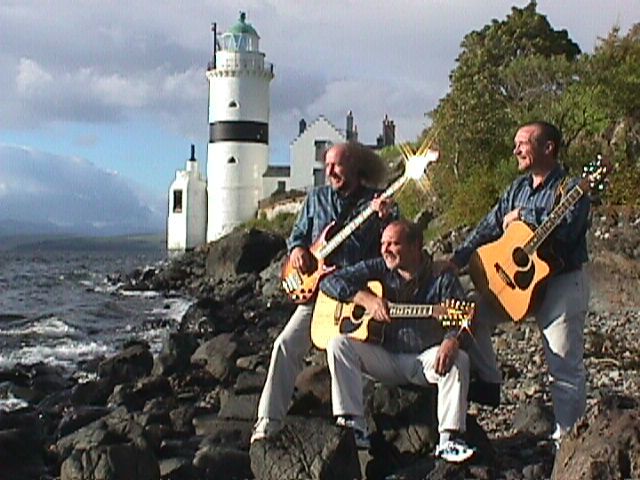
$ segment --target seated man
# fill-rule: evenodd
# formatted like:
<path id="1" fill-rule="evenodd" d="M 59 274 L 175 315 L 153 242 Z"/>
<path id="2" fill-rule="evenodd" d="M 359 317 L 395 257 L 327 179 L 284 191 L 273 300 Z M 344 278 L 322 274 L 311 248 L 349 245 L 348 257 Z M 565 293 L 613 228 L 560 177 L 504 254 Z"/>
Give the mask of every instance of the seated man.
<path id="1" fill-rule="evenodd" d="M 438 384 L 437 414 L 440 439 L 435 454 L 449 462 L 462 462 L 474 455 L 474 450 L 465 444 L 461 438 L 465 431 L 470 369 L 468 354 L 458 348 L 458 329 L 446 330 L 435 320 L 413 318 L 391 320 L 388 302 L 402 303 L 437 304 L 447 299 L 463 298 L 463 289 L 455 275 L 447 271 L 435 277 L 431 271 L 431 264 L 422 252 L 422 232 L 411 222 L 398 220 L 386 227 L 381 238 L 381 258 L 366 260 L 341 270 L 325 279 L 320 286 L 323 292 L 339 301 L 352 302 L 363 307 L 376 320 L 386 323 L 382 344 L 365 343 L 343 334 L 330 339 L 327 349 L 328 362 L 332 381 L 332 407 L 338 425 L 353 427 L 358 446 L 367 448 L 368 441 L 363 402 L 363 374 L 386 384 Z M 383 284 L 385 298 L 378 297 L 367 288 L 367 281 L 378 280 Z"/>

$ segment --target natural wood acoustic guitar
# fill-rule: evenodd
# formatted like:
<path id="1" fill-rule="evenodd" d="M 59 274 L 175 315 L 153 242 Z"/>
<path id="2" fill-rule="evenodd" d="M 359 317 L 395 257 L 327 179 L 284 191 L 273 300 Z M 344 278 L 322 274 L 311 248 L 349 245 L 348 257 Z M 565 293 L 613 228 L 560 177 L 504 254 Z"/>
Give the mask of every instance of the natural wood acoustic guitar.
<path id="1" fill-rule="evenodd" d="M 545 280 L 558 268 L 551 255 L 545 256 L 544 249 L 540 247 L 565 216 L 584 194 L 596 188 L 603 189 L 603 182 L 612 168 L 611 162 L 599 156 L 597 161 L 586 166 L 582 180 L 565 195 L 540 226 L 534 230 L 522 221 L 515 221 L 509 224 L 501 238 L 496 241 L 480 247 L 472 254 L 469 264 L 469 272 L 476 289 L 484 297 L 499 311 L 516 322 L 521 321 L 533 312 L 543 297 Z"/>
<path id="2" fill-rule="evenodd" d="M 329 341 L 337 335 L 344 334 L 361 341 L 376 343 L 381 343 L 384 338 L 384 330 L 387 323 L 375 320 L 362 306 L 347 302 L 340 302 L 319 291 L 314 308 L 311 325 L 311 341 L 318 349 L 325 349 Z M 389 303 L 389 309 L 391 318 L 418 318 L 427 320 L 436 321 L 446 327 L 457 327 L 468 330 L 475 310 L 475 303 L 452 299 L 434 305 Z M 381 283 L 373 280 L 366 286 L 375 294 L 382 297 L 383 291 Z"/>
<path id="3" fill-rule="evenodd" d="M 328 239 L 335 222 L 330 223 L 323 231 L 318 239 L 316 239 L 309 249 L 316 262 L 316 267 L 313 272 L 306 274 L 293 267 L 289 258 L 285 259 L 281 272 L 282 286 L 292 301 L 300 304 L 307 303 L 315 297 L 321 279 L 335 270 L 337 266 L 329 265 L 326 261 L 327 257 L 375 212 L 370 204 L 352 220 Z M 409 158 L 406 163 L 405 172 L 388 187 L 380 196 L 385 199 L 393 196 L 410 179 L 419 179 L 425 172 L 428 165 L 436 161 L 439 155 L 438 151 L 429 150 L 423 155 L 416 155 Z"/>

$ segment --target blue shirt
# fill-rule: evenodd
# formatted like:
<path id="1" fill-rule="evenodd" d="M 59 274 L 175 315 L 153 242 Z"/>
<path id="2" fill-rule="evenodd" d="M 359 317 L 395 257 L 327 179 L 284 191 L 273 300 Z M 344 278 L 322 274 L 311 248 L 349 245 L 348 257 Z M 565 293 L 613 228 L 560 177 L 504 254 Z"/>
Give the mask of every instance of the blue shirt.
<path id="1" fill-rule="evenodd" d="M 483 219 L 454 253 L 453 260 L 460 267 L 467 265 L 471 255 L 478 247 L 496 240 L 503 235 L 502 221 L 505 215 L 516 208 L 520 208 L 521 219 L 535 230 L 545 221 L 555 206 L 561 183 L 567 175 L 564 169 L 559 165 L 550 172 L 542 183 L 534 188 L 531 174 L 520 175 L 510 186 L 487 216 Z M 554 253 L 563 263 L 566 271 L 578 268 L 588 260 L 586 237 L 589 221 L 590 199 L 584 194 L 569 211 L 549 236 Z M 580 181 L 577 179 L 569 179 L 563 189 L 563 196 Z"/>
<path id="2" fill-rule="evenodd" d="M 287 242 L 287 246 L 289 253 L 296 247 L 301 246 L 307 248 L 317 241 L 323 231 L 332 221 L 339 220 L 338 230 L 369 206 L 371 201 L 380 191 L 362 186 L 350 195 L 346 196 L 335 190 L 330 186 L 322 186 L 314 189 L 308 194 Z M 390 221 L 398 218 L 398 209 L 394 207 L 387 219 L 381 220 L 375 211 L 369 218 L 340 244 L 326 259 L 331 264 L 341 266 L 349 265 L 366 258 L 372 258 L 380 255 L 380 239 L 382 231 Z"/>
<path id="3" fill-rule="evenodd" d="M 379 257 L 374 259 L 364 260 L 326 277 L 321 283 L 320 288 L 327 295 L 342 302 L 349 302 L 357 292 L 364 289 L 369 281 L 376 280 L 382 283 L 385 298 L 390 302 L 420 304 L 437 304 L 447 299 L 464 299 L 464 291 L 456 275 L 450 272 L 445 272 L 438 276 L 432 276 L 429 267 L 425 265 L 414 279 L 407 281 L 395 271 L 388 269 L 383 259 Z M 390 351 L 400 353 L 414 353 L 421 352 L 440 343 L 445 336 L 456 335 L 459 329 L 446 330 L 434 319 L 411 318 L 393 319 L 385 328 L 383 347 Z"/>

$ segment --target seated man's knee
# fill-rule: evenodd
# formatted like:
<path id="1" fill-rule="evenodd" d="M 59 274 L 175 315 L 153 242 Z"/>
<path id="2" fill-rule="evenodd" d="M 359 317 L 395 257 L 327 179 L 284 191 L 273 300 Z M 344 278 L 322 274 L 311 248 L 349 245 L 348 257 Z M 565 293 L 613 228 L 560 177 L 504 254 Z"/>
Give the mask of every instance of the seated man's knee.
<path id="1" fill-rule="evenodd" d="M 344 335 L 338 335 L 329 340 L 327 347 L 327 354 L 330 356 L 334 356 L 338 353 L 343 352 L 350 347 L 351 339 Z"/>

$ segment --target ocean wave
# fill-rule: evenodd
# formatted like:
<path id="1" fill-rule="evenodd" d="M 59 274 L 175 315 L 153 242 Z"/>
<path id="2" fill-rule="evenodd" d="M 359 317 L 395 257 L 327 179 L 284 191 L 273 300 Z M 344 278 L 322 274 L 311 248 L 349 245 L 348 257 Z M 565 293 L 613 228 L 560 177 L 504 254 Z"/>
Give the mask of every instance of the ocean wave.
<path id="1" fill-rule="evenodd" d="M 98 357 L 105 356 L 113 352 L 114 348 L 98 342 L 79 342 L 67 339 L 54 345 L 43 345 L 25 346 L 11 351 L 7 353 L 0 353 L 0 369 L 12 368 L 17 364 L 31 365 L 39 363 L 45 363 L 52 366 L 59 366 L 70 369 L 75 369 L 79 361 L 90 360 Z"/>
<path id="2" fill-rule="evenodd" d="M 3 335 L 10 336 L 36 335 L 48 337 L 61 337 L 73 335 L 77 333 L 77 330 L 56 316 L 46 317 L 30 321 L 27 325 L 24 321 L 22 326 L 7 329 L 3 329 L 0 333 Z"/>

